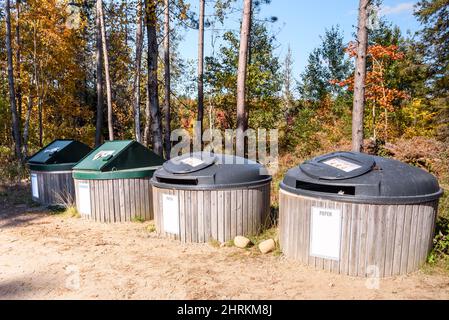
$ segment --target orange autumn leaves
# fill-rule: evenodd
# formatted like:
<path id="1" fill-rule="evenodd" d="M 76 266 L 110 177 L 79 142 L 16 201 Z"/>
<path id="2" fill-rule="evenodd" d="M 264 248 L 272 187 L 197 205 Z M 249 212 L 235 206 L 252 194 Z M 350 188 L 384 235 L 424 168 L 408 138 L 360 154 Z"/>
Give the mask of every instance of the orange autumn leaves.
<path id="1" fill-rule="evenodd" d="M 393 87 L 388 84 L 387 73 L 389 66 L 396 61 L 404 59 L 404 55 L 396 45 L 383 46 L 381 45 L 373 45 L 368 47 L 367 52 L 367 64 L 368 68 L 365 83 L 365 98 L 368 106 L 372 107 L 371 118 L 373 134 L 375 136 L 376 129 L 384 132 L 384 138 L 387 138 L 389 129 L 388 126 L 388 112 L 395 112 L 395 106 L 397 106 L 399 101 L 408 98 L 408 95 L 403 91 Z M 353 91 L 354 83 L 354 76 L 342 81 L 332 80 L 331 84 L 348 88 L 348 90 Z M 350 42 L 346 51 L 351 58 L 355 58 L 357 54 L 357 42 Z M 379 109 L 384 111 L 381 114 L 377 115 Z"/>

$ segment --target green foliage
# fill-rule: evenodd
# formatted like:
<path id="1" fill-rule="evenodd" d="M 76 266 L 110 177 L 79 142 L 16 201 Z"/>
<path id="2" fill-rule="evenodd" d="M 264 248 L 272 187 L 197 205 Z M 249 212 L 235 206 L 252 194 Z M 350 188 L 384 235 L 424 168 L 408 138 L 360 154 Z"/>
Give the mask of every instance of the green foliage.
<path id="1" fill-rule="evenodd" d="M 279 114 L 278 109 L 279 101 L 278 94 L 281 88 L 280 62 L 274 54 L 274 36 L 270 34 L 264 23 L 254 20 L 251 31 L 251 48 L 247 80 L 247 100 L 250 117 L 249 116 L 250 127 L 263 127 L 270 128 L 276 125 Z M 235 123 L 236 85 L 238 64 L 239 36 L 235 31 L 228 31 L 223 36 L 224 43 L 217 57 L 206 57 L 206 67 L 205 80 L 213 97 L 214 106 L 223 111 L 225 127 L 233 127 Z"/>
<path id="2" fill-rule="evenodd" d="M 449 96 L 448 92 L 449 82 L 449 38 L 448 34 L 449 24 L 449 0 L 423 0 L 418 2 L 415 15 L 424 27 L 419 33 L 420 37 L 420 42 L 418 48 L 425 57 L 429 67 L 429 75 L 427 83 L 429 90 L 429 95 L 432 99 L 431 105 L 438 114 L 436 121 L 440 137 L 449 141 L 449 127 L 447 124 L 449 121 Z"/>
<path id="3" fill-rule="evenodd" d="M 288 115 L 286 120 L 280 128 L 279 144 L 287 151 L 291 151 L 300 149 L 299 153 L 303 155 L 311 154 L 309 152 L 318 147 L 318 141 L 312 135 L 319 130 L 320 124 L 316 117 L 316 110 L 309 107 L 300 106 L 293 109 L 291 111 Z"/>
<path id="4" fill-rule="evenodd" d="M 445 260 L 449 258 L 449 218 L 440 217 L 437 221 L 436 226 L 436 235 L 433 240 L 433 248 L 428 258 L 428 263 L 434 263 L 440 260 Z"/>
<path id="5" fill-rule="evenodd" d="M 351 70 L 351 63 L 346 55 L 343 33 L 338 26 L 333 26 L 329 29 L 326 29 L 323 37 L 321 37 L 322 42 L 320 47 L 313 50 L 309 56 L 305 71 L 301 75 L 301 80 L 299 85 L 299 89 L 302 99 L 313 102 L 317 102 L 321 100 L 328 94 L 335 96 L 342 94 L 343 90 L 339 87 L 331 84 L 332 81 L 342 81 L 349 77 Z"/>

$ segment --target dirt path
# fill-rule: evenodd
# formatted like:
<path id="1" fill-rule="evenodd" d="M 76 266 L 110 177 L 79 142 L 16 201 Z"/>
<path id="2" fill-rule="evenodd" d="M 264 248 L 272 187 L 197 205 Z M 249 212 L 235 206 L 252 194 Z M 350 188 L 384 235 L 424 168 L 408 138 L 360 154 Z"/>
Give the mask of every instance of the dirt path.
<path id="1" fill-rule="evenodd" d="M 366 288 L 366 280 L 336 275 L 314 270 L 284 258 L 271 255 L 262 256 L 254 250 L 247 251 L 234 248 L 217 248 L 210 245 L 182 245 L 175 241 L 161 239 L 146 229 L 147 224 L 136 223 L 109 225 L 94 223 L 75 218 L 69 218 L 36 212 L 0 216 L 0 299 L 70 299 L 74 298 L 87 299 L 101 298 L 110 299 L 324 299 L 394 299 L 449 299 L 449 277 L 441 274 L 429 275 L 419 272 L 406 276 L 382 280 L 378 290 Z"/>

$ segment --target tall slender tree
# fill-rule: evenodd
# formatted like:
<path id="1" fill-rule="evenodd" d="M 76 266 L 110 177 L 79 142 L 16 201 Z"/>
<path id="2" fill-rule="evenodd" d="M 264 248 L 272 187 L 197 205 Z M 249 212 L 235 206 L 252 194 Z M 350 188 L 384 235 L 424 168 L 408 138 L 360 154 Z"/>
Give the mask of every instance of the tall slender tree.
<path id="1" fill-rule="evenodd" d="M 10 4 L 10 0 L 5 0 L 5 9 L 6 17 L 5 15 L 6 29 L 6 46 L 7 54 L 8 76 L 9 91 L 10 105 L 13 137 L 15 146 L 15 154 L 18 160 L 22 160 L 21 147 L 20 120 L 17 110 L 16 101 L 16 96 L 14 82 L 14 73 L 12 52 L 11 37 L 11 25 Z"/>
<path id="2" fill-rule="evenodd" d="M 143 37 L 142 8 L 142 0 L 137 0 L 137 15 L 136 43 L 136 51 L 135 64 L 134 87 L 133 107 L 134 121 L 134 131 L 135 139 L 139 142 L 141 142 L 140 113 L 140 96 L 141 68 L 141 64 L 143 45 Z"/>
<path id="3" fill-rule="evenodd" d="M 158 0 L 145 0 L 145 22 L 147 30 L 148 53 L 147 56 L 148 61 L 147 68 L 148 77 L 147 90 L 147 108 L 150 111 L 151 117 L 146 116 L 145 141 L 148 145 L 150 137 L 150 120 L 151 122 L 151 131 L 153 152 L 163 157 L 162 129 L 161 120 L 161 115 L 159 105 L 158 87 L 157 68 L 158 54 L 157 31 L 157 12 L 156 12 Z"/>
<path id="4" fill-rule="evenodd" d="M 171 86 L 170 71 L 170 0 L 165 0 L 164 3 L 165 6 L 164 11 L 164 102 L 165 130 L 165 137 L 164 141 L 165 149 L 165 153 L 166 159 L 170 159 L 171 143 L 170 138 L 171 134 L 170 125 L 171 121 L 170 90 Z"/>
<path id="5" fill-rule="evenodd" d="M 243 13 L 240 36 L 239 57 L 238 61 L 237 82 L 237 128 L 238 134 L 242 134 L 248 127 L 248 119 L 246 101 L 246 83 L 248 64 L 248 56 L 251 25 L 252 4 L 252 0 L 244 0 L 244 4 Z M 245 144 L 243 143 L 237 146 L 237 154 L 244 155 Z"/>
<path id="6" fill-rule="evenodd" d="M 101 23 L 99 15 L 97 11 L 96 20 L 96 91 L 97 95 L 96 116 L 96 126 L 95 141 L 95 145 L 98 146 L 102 143 L 103 117 L 104 100 L 103 93 L 103 70 L 102 66 L 103 62 L 102 49 Z"/>
<path id="7" fill-rule="evenodd" d="M 112 109 L 112 95 L 110 75 L 109 68 L 108 45 L 107 44 L 106 31 L 104 15 L 103 4 L 103 0 L 97 0 L 97 13 L 100 18 L 100 25 L 102 45 L 103 57 L 104 69 L 106 86 L 107 104 L 107 112 L 108 126 L 109 140 L 114 140 L 113 126 Z"/>
<path id="8" fill-rule="evenodd" d="M 200 125 L 200 132 L 203 133 L 203 126 L 204 104 L 204 27 L 205 5 L 205 0 L 200 0 L 199 17 L 199 23 L 198 46 L 198 103 L 197 120 Z"/>
<path id="9" fill-rule="evenodd" d="M 16 75 L 17 85 L 16 94 L 17 104 L 18 116 L 20 120 L 21 120 L 22 110 L 22 94 L 21 71 L 21 50 L 22 44 L 20 31 L 21 15 L 21 0 L 16 0 L 16 26 L 15 30 L 16 42 Z M 22 121 L 20 121 L 19 125 L 20 127 Z M 20 130 L 23 128 L 19 128 Z"/>
<path id="10" fill-rule="evenodd" d="M 364 120 L 365 98 L 366 61 L 368 38 L 368 31 L 367 27 L 368 15 L 368 7 L 371 1 L 369 0 L 360 0 L 359 5 L 357 40 L 357 52 L 355 69 L 354 82 L 353 112 L 352 117 L 352 150 L 356 152 L 362 151 L 364 134 Z"/>

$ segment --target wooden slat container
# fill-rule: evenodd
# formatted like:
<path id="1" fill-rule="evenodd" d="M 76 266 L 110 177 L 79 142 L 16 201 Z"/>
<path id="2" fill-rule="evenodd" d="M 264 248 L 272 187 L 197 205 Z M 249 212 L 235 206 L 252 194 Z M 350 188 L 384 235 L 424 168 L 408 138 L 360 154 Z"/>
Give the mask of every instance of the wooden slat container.
<path id="1" fill-rule="evenodd" d="M 153 219 L 152 189 L 150 180 L 155 170 L 162 164 L 164 160 L 136 141 L 126 141 L 109 141 L 95 149 L 73 168 L 73 176 L 75 180 L 76 202 L 77 209 L 82 217 L 94 221 L 109 223 L 133 221 L 137 219 L 142 220 L 149 220 Z"/>
<path id="2" fill-rule="evenodd" d="M 73 203 L 75 200 L 74 183 L 71 171 L 37 171 L 31 170 L 32 184 L 37 184 L 32 186 L 32 199 L 44 205 L 61 205 Z"/>
<path id="3" fill-rule="evenodd" d="M 358 204 L 332 201 L 301 196 L 281 190 L 279 203 L 280 217 L 279 223 L 281 248 L 284 254 L 305 264 L 310 265 L 333 272 L 353 276 L 375 276 L 384 277 L 403 274 L 414 271 L 424 264 L 431 248 L 438 205 L 436 201 L 426 203 L 406 205 L 392 205 Z M 340 258 L 336 260 L 317 257 L 310 255 L 311 212 L 312 207 L 334 209 L 341 211 L 341 229 Z"/>
<path id="4" fill-rule="evenodd" d="M 186 242 L 207 242 L 212 239 L 224 242 L 231 240 L 238 235 L 257 235 L 270 223 L 270 182 L 257 187 L 240 189 L 202 190 L 163 189 L 153 186 L 153 192 L 155 219 L 156 228 L 161 235 Z M 163 215 L 164 207 L 164 198 L 167 194 L 172 196 L 177 203 L 179 210 L 179 233 L 165 232 Z"/>
<path id="5" fill-rule="evenodd" d="M 160 235 L 186 242 L 194 242 L 201 243 L 213 240 L 224 242 L 231 240 L 238 235 L 255 235 L 261 232 L 270 222 L 270 193 L 271 177 L 262 171 L 262 166 L 246 159 L 218 154 L 196 153 L 192 155 L 187 155 L 165 162 L 163 168 L 156 171 L 152 179 L 153 189 L 153 201 L 156 229 Z"/>
<path id="6" fill-rule="evenodd" d="M 351 276 L 368 277 L 385 277 L 404 274 L 418 270 L 425 262 L 432 245 L 439 198 L 442 193 L 435 178 L 422 170 L 407 165 L 394 160 L 351 153 L 335 153 L 317 158 L 289 171 L 281 184 L 279 208 L 279 225 L 281 251 L 288 257 L 317 268 Z M 324 171 L 325 178 L 319 176 L 320 168 Z M 355 172 L 349 170 L 352 163 Z M 338 174 L 340 179 L 331 179 Z M 374 197 L 371 192 L 378 192 Z M 343 174 L 341 169 L 348 170 Z"/>
<path id="7" fill-rule="evenodd" d="M 145 178 L 127 179 L 89 180 L 75 180 L 76 200 L 77 209 L 81 216 L 89 220 L 109 223 L 135 221 L 136 219 L 143 220 L 153 220 L 152 191 L 149 177 Z M 80 185 L 86 190 L 86 194 L 80 195 Z"/>
<path id="8" fill-rule="evenodd" d="M 27 163 L 30 169 L 31 183 L 31 192 L 33 200 L 44 205 L 61 205 L 63 206 L 70 205 L 75 202 L 74 182 L 72 176 L 72 167 L 82 158 L 92 150 L 83 143 L 73 140 L 55 140 L 46 146 L 30 158 Z"/>

